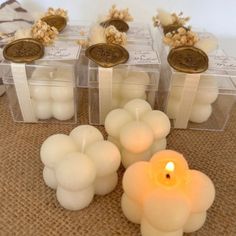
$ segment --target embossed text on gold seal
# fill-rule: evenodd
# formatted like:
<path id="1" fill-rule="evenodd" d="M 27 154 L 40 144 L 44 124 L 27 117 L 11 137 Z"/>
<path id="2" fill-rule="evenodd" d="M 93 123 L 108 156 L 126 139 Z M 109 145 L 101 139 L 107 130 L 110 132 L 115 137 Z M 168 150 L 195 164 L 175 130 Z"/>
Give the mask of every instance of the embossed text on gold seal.
<path id="1" fill-rule="evenodd" d="M 123 32 L 127 32 L 129 30 L 129 26 L 125 21 L 118 19 L 112 19 L 101 23 L 102 26 L 106 28 L 110 26 L 111 25 L 113 25 L 118 31 Z"/>
<path id="2" fill-rule="evenodd" d="M 4 48 L 3 53 L 4 58 L 13 62 L 20 63 L 24 63 L 31 62 L 35 60 L 40 59 L 44 54 L 44 46 L 38 41 L 31 38 L 26 38 L 22 39 L 16 40 L 10 43 Z"/>
<path id="3" fill-rule="evenodd" d="M 207 70 L 208 68 L 208 57 L 206 53 L 200 49 L 197 48 L 192 46 L 182 46 L 180 47 L 174 48 L 170 51 L 167 59 L 171 67 L 178 71 L 188 73 L 201 73 Z"/>
<path id="4" fill-rule="evenodd" d="M 129 58 L 129 54 L 127 50 L 121 46 L 116 44 L 112 44 L 100 43 L 101 44 L 96 44 L 91 46 L 86 50 L 85 55 L 90 59 L 99 65 L 106 68 L 112 67 L 119 64 L 126 63 Z"/>
<path id="5" fill-rule="evenodd" d="M 43 17 L 41 20 L 45 22 L 52 27 L 53 25 L 58 31 L 59 32 L 60 32 L 66 27 L 67 23 L 66 17 L 65 19 L 64 17 L 57 15 L 51 15 L 49 16 Z"/>

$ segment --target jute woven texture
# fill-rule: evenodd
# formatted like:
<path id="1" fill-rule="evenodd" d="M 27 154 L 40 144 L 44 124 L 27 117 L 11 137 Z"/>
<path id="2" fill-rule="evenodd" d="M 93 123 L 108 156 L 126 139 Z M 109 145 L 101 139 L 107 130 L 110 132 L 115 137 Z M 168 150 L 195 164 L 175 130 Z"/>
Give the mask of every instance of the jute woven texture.
<path id="1" fill-rule="evenodd" d="M 139 226 L 128 222 L 121 212 L 120 203 L 120 199 L 122 194 L 121 181 L 124 170 L 122 167 L 119 172 L 119 184 L 114 192 L 104 197 L 96 197 L 90 206 L 82 211 L 74 212 L 68 211 L 60 207 L 56 199 L 54 191 L 45 186 L 42 177 L 42 172 L 43 166 L 39 157 L 39 152 L 42 142 L 49 136 L 56 133 L 63 133 L 67 134 L 77 125 L 41 124 L 17 124 L 13 122 L 7 106 L 6 96 L 0 98 L 0 219 L 0 235 L 39 236 L 75 235 L 84 236 L 140 236 Z M 173 130 L 168 139 L 168 148 L 176 150 L 184 154 L 192 169 L 197 169 L 206 173 L 214 182 L 216 189 L 216 199 L 214 204 L 209 211 L 207 221 L 203 228 L 190 236 L 236 236 L 236 109 L 234 109 L 233 114 L 226 128 L 225 132 L 209 132 Z M 81 114 L 80 119 L 83 124 L 87 123 L 87 114 Z M 105 134 L 104 128 L 100 127 L 98 128 Z"/>

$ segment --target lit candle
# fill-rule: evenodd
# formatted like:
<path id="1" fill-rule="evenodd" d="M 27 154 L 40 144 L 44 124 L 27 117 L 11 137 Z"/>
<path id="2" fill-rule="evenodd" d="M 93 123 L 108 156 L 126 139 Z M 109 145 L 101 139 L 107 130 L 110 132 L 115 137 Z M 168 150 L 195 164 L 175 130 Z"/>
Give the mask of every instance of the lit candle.
<path id="1" fill-rule="evenodd" d="M 152 109 L 148 102 L 141 99 L 134 99 L 129 102 L 125 105 L 123 109 L 116 109 L 110 112 L 107 116 L 105 120 L 105 129 L 109 135 L 108 139 L 119 147 L 122 154 L 122 162 L 125 168 L 138 161 L 145 160 L 149 160 L 153 154 L 157 151 L 162 150 L 166 148 L 166 137 L 170 131 L 170 122 L 167 116 L 163 112 Z"/>
<path id="2" fill-rule="evenodd" d="M 203 226 L 206 218 L 206 212 L 213 203 L 215 195 L 215 189 L 211 180 L 204 174 L 195 170 L 190 170 L 186 161 L 182 155 L 176 152 L 168 150 L 164 150 L 156 153 L 149 162 L 138 162 L 128 168 L 124 174 L 123 183 L 124 193 L 122 197 L 122 210 L 127 218 L 134 223 L 141 224 L 141 230 L 142 236 L 153 236 L 157 235 L 170 236 L 182 236 L 184 232 L 194 232 Z"/>
<path id="3" fill-rule="evenodd" d="M 103 137 L 99 130 L 89 125 L 82 125 L 74 129 L 69 135 L 59 134 L 53 135 L 44 141 L 40 151 L 41 159 L 45 166 L 43 172 L 43 177 L 46 185 L 56 190 L 57 199 L 64 208 L 71 210 L 79 210 L 88 206 L 91 202 L 95 194 L 100 195 L 104 195 L 110 193 L 116 186 L 118 181 L 117 170 L 120 165 L 120 153 L 117 147 L 109 141 L 104 141 Z"/>

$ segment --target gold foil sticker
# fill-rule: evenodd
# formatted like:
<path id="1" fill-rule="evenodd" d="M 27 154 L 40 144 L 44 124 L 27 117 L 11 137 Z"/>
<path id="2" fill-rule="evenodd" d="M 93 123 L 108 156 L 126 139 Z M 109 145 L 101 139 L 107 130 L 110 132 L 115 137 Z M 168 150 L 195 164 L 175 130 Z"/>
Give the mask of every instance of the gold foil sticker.
<path id="1" fill-rule="evenodd" d="M 22 39 L 16 40 L 10 43 L 4 48 L 3 53 L 4 58 L 13 62 L 20 63 L 27 63 L 42 58 L 44 54 L 44 46 L 38 41 L 31 38 L 26 38 Z"/>
<path id="2" fill-rule="evenodd" d="M 190 46 L 183 46 L 175 48 L 174 48 L 170 51 L 167 59 L 171 67 L 178 71 L 188 73 L 201 73 L 207 70 L 208 68 L 208 57 L 206 53 L 200 49 Z"/>
<path id="3" fill-rule="evenodd" d="M 67 24 L 67 22 L 66 18 L 63 17 L 58 15 L 52 15 L 44 17 L 41 20 L 45 22 L 52 27 L 55 27 L 58 31 L 59 32 L 63 31 Z"/>
<path id="4" fill-rule="evenodd" d="M 86 50 L 85 55 L 90 59 L 99 65 L 103 67 L 108 68 L 127 62 L 129 58 L 129 54 L 127 50 L 121 46 L 116 44 L 112 44 L 100 43 L 101 44 L 96 44 L 91 46 Z"/>

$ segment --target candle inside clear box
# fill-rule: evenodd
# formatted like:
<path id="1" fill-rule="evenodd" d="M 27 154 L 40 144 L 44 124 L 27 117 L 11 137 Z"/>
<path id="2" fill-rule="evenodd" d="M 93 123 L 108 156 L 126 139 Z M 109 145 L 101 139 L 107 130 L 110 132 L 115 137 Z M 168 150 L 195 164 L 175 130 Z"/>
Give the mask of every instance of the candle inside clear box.
<path id="1" fill-rule="evenodd" d="M 73 83 L 74 77 L 72 68 L 68 68 L 60 69 L 55 67 L 50 70 L 45 68 L 36 68 L 33 72 L 30 79 L 30 91 L 33 105 L 36 117 L 41 120 L 46 120 L 52 118 L 62 121 L 70 120 L 75 114 L 75 105 L 74 82 Z"/>
<path id="2" fill-rule="evenodd" d="M 173 72 L 167 104 L 167 108 L 166 112 L 170 119 L 176 119 L 179 115 L 180 109 L 185 109 L 185 110 L 189 109 L 189 121 L 197 123 L 202 123 L 208 120 L 212 113 L 212 105 L 218 97 L 219 91 L 216 77 L 212 75 L 195 75 L 196 84 L 192 87 L 188 86 L 188 80 L 191 75 L 185 74 L 183 73 Z M 183 107 L 184 102 L 186 102 L 182 100 L 192 100 L 192 101 L 189 107 Z M 188 95 L 191 94 L 191 97 Z"/>

